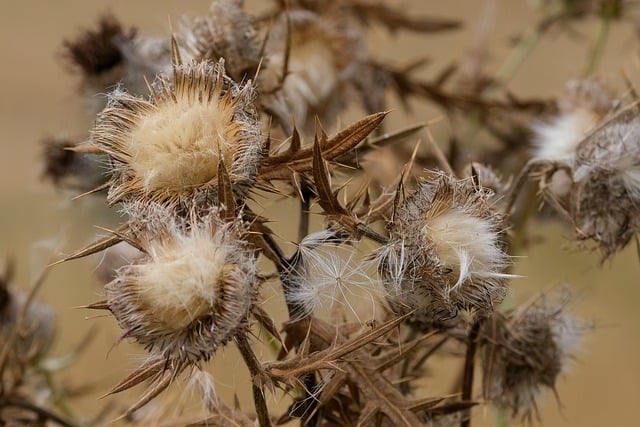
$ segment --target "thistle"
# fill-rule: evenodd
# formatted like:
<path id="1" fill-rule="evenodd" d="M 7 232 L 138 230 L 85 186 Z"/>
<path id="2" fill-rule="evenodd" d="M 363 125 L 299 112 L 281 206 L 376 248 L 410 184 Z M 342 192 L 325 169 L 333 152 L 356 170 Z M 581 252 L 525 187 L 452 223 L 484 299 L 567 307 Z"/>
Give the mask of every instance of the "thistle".
<path id="1" fill-rule="evenodd" d="M 235 332 L 243 327 L 256 295 L 258 281 L 255 257 L 245 246 L 236 229 L 211 214 L 196 222 L 186 223 L 175 220 L 164 226 L 153 236 L 140 236 L 138 243 L 146 255 L 132 264 L 119 268 L 114 280 L 105 286 L 106 304 L 118 321 L 126 337 L 133 338 L 151 351 L 169 358 L 192 362 L 208 360 L 219 346 L 227 342 Z"/>
<path id="2" fill-rule="evenodd" d="M 565 310 L 569 300 L 568 295 L 553 298 L 543 294 L 520 308 L 505 315 L 496 313 L 486 322 L 482 339 L 485 345 L 483 369 L 484 373 L 483 384 L 485 398 L 490 399 L 500 405 L 511 409 L 514 417 L 520 415 L 529 419 L 536 410 L 536 401 L 542 390 L 546 388 L 554 390 L 558 376 L 566 371 L 568 363 L 573 356 L 585 331 L 590 327 L 589 323 L 577 319 Z"/>
<path id="3" fill-rule="evenodd" d="M 251 184 L 257 171 L 262 146 L 261 135 L 253 103 L 253 88 L 250 83 L 240 86 L 225 76 L 223 60 L 214 65 L 208 62 L 182 64 L 178 61 L 174 65 L 172 77 L 159 76 L 152 86 L 150 100 L 136 97 L 119 88 L 109 95 L 108 105 L 98 117 L 89 142 L 90 148 L 109 156 L 111 176 L 107 201 L 111 204 L 139 199 L 155 200 L 169 206 L 191 201 L 198 197 L 216 193 L 220 163 L 228 170 L 233 189 L 240 191 Z"/>
<path id="4" fill-rule="evenodd" d="M 243 81 L 256 75 L 262 57 L 261 44 L 257 38 L 257 31 L 253 23 L 253 19 L 242 9 L 242 1 L 236 0 L 216 0 L 211 3 L 207 15 L 183 20 L 178 37 L 184 47 L 185 53 L 197 61 L 208 60 L 214 62 L 224 59 L 226 71 L 234 81 Z"/>
<path id="5" fill-rule="evenodd" d="M 332 123 L 336 114 L 343 106 L 344 98 L 343 93 L 349 85 L 348 81 L 354 74 L 357 61 L 362 55 L 362 44 L 359 33 L 353 28 L 339 25 L 339 19 L 329 19 L 306 10 L 294 10 L 282 13 L 274 26 L 270 31 L 265 50 L 267 60 L 261 73 L 258 83 L 261 94 L 260 101 L 264 108 L 275 116 L 286 130 L 293 124 L 310 133 L 314 130 L 314 119 L 317 115 L 324 124 Z"/>
<path id="6" fill-rule="evenodd" d="M 490 313 L 506 294 L 509 275 L 503 272 L 510 262 L 503 248 L 501 222 L 501 216 L 492 210 L 490 203 L 491 191 L 474 185 L 470 180 L 459 181 L 442 173 L 434 175 L 430 181 L 422 181 L 416 191 L 396 207 L 395 216 L 390 228 L 391 240 L 378 251 L 379 270 L 385 283 L 391 305 L 400 312 L 416 311 L 410 320 L 423 329 L 456 321 L 459 310 L 472 309 L 483 315 Z"/>

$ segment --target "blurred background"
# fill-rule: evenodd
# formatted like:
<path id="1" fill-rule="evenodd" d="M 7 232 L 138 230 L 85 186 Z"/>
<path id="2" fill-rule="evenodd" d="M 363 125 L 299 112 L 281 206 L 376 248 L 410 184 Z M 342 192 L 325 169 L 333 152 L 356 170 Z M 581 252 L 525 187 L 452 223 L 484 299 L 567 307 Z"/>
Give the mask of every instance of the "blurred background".
<path id="1" fill-rule="evenodd" d="M 100 15 L 111 11 L 127 26 L 136 26 L 142 34 L 164 34 L 185 13 L 195 14 L 207 10 L 208 0 L 169 1 L 63 0 L 52 2 L 27 0 L 3 3 L 0 17 L 2 66 L 0 70 L 0 255 L 12 256 L 17 262 L 16 286 L 27 288 L 48 262 L 89 242 L 97 232 L 93 225 L 113 224 L 114 213 L 108 211 L 99 197 L 71 200 L 72 196 L 42 181 L 41 139 L 54 135 L 76 135 L 85 133 L 92 123 L 79 92 L 79 80 L 61 57 L 63 40 L 75 37 L 81 29 L 92 27 Z M 640 317 L 637 306 L 640 300 L 640 262 L 633 244 L 600 267 L 598 254 L 579 251 L 572 242 L 572 229 L 561 224 L 536 222 L 531 224 L 531 244 L 516 262 L 515 273 L 523 277 L 513 281 L 512 299 L 519 303 L 537 291 L 569 282 L 578 295 L 572 309 L 595 322 L 596 328 L 587 338 L 570 374 L 556 384 L 560 402 L 549 392 L 539 403 L 543 426 L 637 426 L 637 400 L 640 395 Z M 101 291 L 92 273 L 96 259 L 83 259 L 54 267 L 38 297 L 55 308 L 58 314 L 58 338 L 52 354 L 59 357 L 68 353 L 88 334 L 94 337 L 86 350 L 61 376 L 65 387 L 76 391 L 80 397 L 72 402 L 74 412 L 95 414 L 106 402 L 97 400 L 143 357 L 139 348 L 125 343 L 114 346 L 120 333 L 114 320 L 106 317 L 90 318 L 94 313 L 77 307 L 100 300 Z M 532 3 L 523 0 L 469 1 L 405 0 L 397 3 L 413 13 L 460 19 L 463 29 L 434 35 L 399 34 L 392 36 L 380 27 L 372 31 L 368 47 L 374 57 L 402 64 L 418 57 L 428 57 L 432 63 L 423 73 L 432 76 L 473 48 L 481 25 L 487 26 L 488 66 L 496 69 L 503 61 L 516 35 L 535 23 Z M 588 19 L 545 36 L 510 83 L 511 90 L 521 96 L 551 97 L 559 94 L 568 79 L 580 76 L 597 27 L 595 20 Z M 638 75 L 638 23 L 627 20 L 613 25 L 598 73 L 605 80 L 619 86 L 623 69 L 631 76 Z M 248 379 L 231 373 L 245 370 L 232 350 L 225 350 L 212 364 L 219 395 L 229 402 L 236 391 L 242 401 L 251 395 Z M 423 102 L 412 102 L 412 114 L 397 109 L 388 117 L 387 130 L 405 124 L 436 119 L 440 113 Z M 494 425 L 494 414 L 488 409 L 475 409 L 474 425 Z M 246 1 L 248 11 L 264 10 L 266 2 Z M 447 131 L 445 123 L 432 127 L 436 140 Z M 284 213 L 287 201 L 267 207 Z M 278 223 L 273 227 L 287 238 L 286 224 Z"/>

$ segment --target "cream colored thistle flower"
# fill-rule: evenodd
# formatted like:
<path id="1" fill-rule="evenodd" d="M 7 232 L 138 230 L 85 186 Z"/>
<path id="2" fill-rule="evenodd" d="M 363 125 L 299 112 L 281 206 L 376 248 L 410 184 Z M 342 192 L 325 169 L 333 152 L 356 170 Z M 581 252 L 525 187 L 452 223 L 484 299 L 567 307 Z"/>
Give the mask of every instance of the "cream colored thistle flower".
<path id="1" fill-rule="evenodd" d="M 216 191 L 218 180 L 218 167 L 221 162 L 229 174 L 232 185 L 236 190 L 251 183 L 256 173 L 262 145 L 256 110 L 253 105 L 254 93 L 251 83 L 240 86 L 225 76 L 224 63 L 220 62 L 214 65 L 208 62 L 174 64 L 172 77 L 159 76 L 151 87 L 151 99 L 138 98 L 118 89 L 109 95 L 108 105 L 99 115 L 89 143 L 99 151 L 108 154 L 110 159 L 109 168 L 112 175 L 107 199 L 110 204 L 142 198 L 158 201 L 168 205 Z"/>
<path id="2" fill-rule="evenodd" d="M 391 236 L 390 242 L 378 251 L 379 269 L 388 293 L 388 299 L 394 309 L 401 312 L 416 311 L 410 320 L 423 328 L 445 325 L 455 318 L 460 309 L 473 309 L 485 314 L 493 310 L 494 304 L 499 303 L 506 294 L 508 274 L 503 273 L 509 262 L 509 257 L 504 251 L 501 239 L 501 216 L 493 211 L 489 202 L 492 192 L 483 188 L 476 188 L 470 180 L 458 181 L 446 174 L 438 174 L 429 181 L 423 181 L 415 192 L 397 207 L 395 219 L 390 228 Z"/>
<path id="3" fill-rule="evenodd" d="M 160 232 L 151 238 L 138 242 L 147 255 L 130 265 L 118 269 L 114 280 L 105 286 L 106 304 L 124 331 L 124 336 L 132 338 L 146 347 L 154 354 L 179 362 L 195 363 L 202 360 L 208 360 L 219 346 L 225 344 L 233 335 L 244 327 L 249 312 L 256 297 L 258 282 L 256 261 L 253 252 L 246 248 L 233 224 L 223 222 L 213 213 L 197 221 L 185 222 L 172 221 Z"/>
<path id="4" fill-rule="evenodd" d="M 534 135 L 534 143 L 536 147 L 535 157 L 548 160 L 568 162 L 570 164 L 574 161 L 578 144 L 598 126 L 607 114 L 611 112 L 615 105 L 615 100 L 612 95 L 602 84 L 595 80 L 586 80 L 572 80 L 567 83 L 564 94 L 558 100 L 558 114 L 546 122 L 540 122 L 533 125 Z"/>

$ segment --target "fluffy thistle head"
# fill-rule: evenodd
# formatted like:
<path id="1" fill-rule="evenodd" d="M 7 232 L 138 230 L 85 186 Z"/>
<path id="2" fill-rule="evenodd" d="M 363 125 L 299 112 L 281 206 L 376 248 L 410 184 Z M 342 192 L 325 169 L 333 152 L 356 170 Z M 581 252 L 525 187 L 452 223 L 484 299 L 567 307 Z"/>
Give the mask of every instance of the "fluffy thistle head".
<path id="1" fill-rule="evenodd" d="M 635 106 L 622 111 L 605 123 L 578 146 L 573 175 L 574 189 L 571 194 L 571 212 L 578 231 L 578 236 L 582 239 L 592 239 L 598 244 L 606 258 L 625 246 L 640 229 L 640 121 L 637 116 L 639 112 Z"/>
<path id="2" fill-rule="evenodd" d="M 199 16 L 192 20 L 185 19 L 178 36 L 183 43 L 186 53 L 197 60 L 209 60 L 216 63 L 221 57 L 225 60 L 226 70 L 230 77 L 236 81 L 241 81 L 255 74 L 259 66 L 262 54 L 261 45 L 257 38 L 257 34 L 251 18 L 242 8 L 242 1 L 236 0 L 214 0 L 210 6 L 209 11 L 205 16 Z"/>
<path id="3" fill-rule="evenodd" d="M 151 238 L 141 238 L 139 244 L 147 254 L 132 264 L 119 269 L 115 279 L 105 286 L 108 307 L 118 321 L 126 337 L 131 337 L 154 353 L 178 363 L 196 363 L 210 358 L 218 347 L 224 344 L 237 332 L 245 327 L 246 319 L 256 297 L 258 280 L 255 256 L 245 245 L 233 224 L 223 222 L 213 213 L 190 223 L 173 220 Z"/>
<path id="4" fill-rule="evenodd" d="M 507 275 L 503 273 L 509 261 L 501 240 L 501 216 L 493 211 L 489 202 L 492 192 L 483 188 L 474 186 L 470 180 L 458 181 L 446 174 L 438 174 L 429 181 L 422 181 L 417 190 L 396 208 L 396 215 L 390 229 L 391 241 L 378 251 L 379 269 L 385 283 L 389 300 L 395 310 L 406 311 L 417 310 L 411 319 L 421 328 L 442 325 L 455 318 L 460 309 L 473 309 L 484 315 L 493 310 L 494 304 L 500 302 L 507 292 Z"/>
<path id="5" fill-rule="evenodd" d="M 589 323 L 579 320 L 566 311 L 566 306 L 570 300 L 566 294 L 559 298 L 552 298 L 542 295 L 522 307 L 506 315 L 496 314 L 485 323 L 483 337 L 485 352 L 483 367 L 484 374 L 483 383 L 485 398 L 492 400 L 498 405 L 510 408 L 514 416 L 521 415 L 528 419 L 536 408 L 536 400 L 543 388 L 554 389 L 558 375 L 566 371 L 568 362 L 573 356 L 586 330 L 591 327 Z"/>
<path id="6" fill-rule="evenodd" d="M 254 97 L 252 84 L 238 85 L 225 75 L 223 61 L 215 65 L 205 62 L 174 65 L 172 79 L 160 75 L 153 85 L 151 99 L 138 98 L 118 88 L 110 94 L 108 105 L 98 117 L 89 142 L 100 151 L 109 155 L 112 175 L 108 196 L 109 204 L 143 198 L 158 201 L 170 205 L 217 189 L 219 163 L 228 171 L 232 186 L 236 189 L 251 183 L 256 173 L 262 145 L 257 115 L 252 103 Z"/>
<path id="7" fill-rule="evenodd" d="M 535 133 L 534 142 L 536 148 L 535 157 L 555 161 L 563 161 L 571 164 L 575 158 L 577 145 L 590 133 L 615 106 L 615 100 L 609 91 L 599 82 L 595 80 L 572 80 L 567 83 L 564 94 L 558 100 L 558 114 L 549 121 L 536 123 L 533 128 Z"/>
<path id="8" fill-rule="evenodd" d="M 355 72 L 355 63 L 362 55 L 363 49 L 359 34 L 352 28 L 336 24 L 340 19 L 330 19 L 306 10 L 292 10 L 281 15 L 269 35 L 269 39 L 265 48 L 265 55 L 268 59 L 259 77 L 259 86 L 262 93 L 261 101 L 278 119 L 286 125 L 293 123 L 310 132 L 314 129 L 314 119 L 317 115 L 323 124 L 331 123 L 345 99 L 342 93 L 345 89 L 348 78 Z"/>

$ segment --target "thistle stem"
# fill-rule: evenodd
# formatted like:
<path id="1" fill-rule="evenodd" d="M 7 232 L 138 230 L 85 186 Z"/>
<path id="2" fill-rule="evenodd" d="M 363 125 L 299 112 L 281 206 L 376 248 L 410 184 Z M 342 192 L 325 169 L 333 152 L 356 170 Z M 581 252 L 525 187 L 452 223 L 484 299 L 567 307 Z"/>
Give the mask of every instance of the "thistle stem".
<path id="1" fill-rule="evenodd" d="M 263 388 L 256 384 L 256 377 L 260 376 L 262 372 L 259 360 L 258 360 L 249 343 L 245 334 L 240 333 L 236 335 L 235 340 L 238 348 L 253 379 L 252 386 L 253 397 L 258 421 L 260 427 L 271 427 L 272 424 L 270 419 Z"/>
<path id="2" fill-rule="evenodd" d="M 309 219 L 310 199 L 311 195 L 306 193 L 311 193 L 307 191 L 303 193 L 303 198 L 300 199 L 300 217 L 298 231 L 298 242 L 301 242 L 309 233 Z"/>
<path id="3" fill-rule="evenodd" d="M 473 324 L 469 332 L 466 352 L 465 357 L 463 378 L 461 394 L 461 398 L 463 402 L 470 401 L 472 396 L 475 361 L 475 356 L 477 348 L 477 344 L 480 328 L 483 321 L 481 318 Z M 471 423 L 471 411 L 468 409 L 464 411 L 460 427 L 470 427 Z"/>

